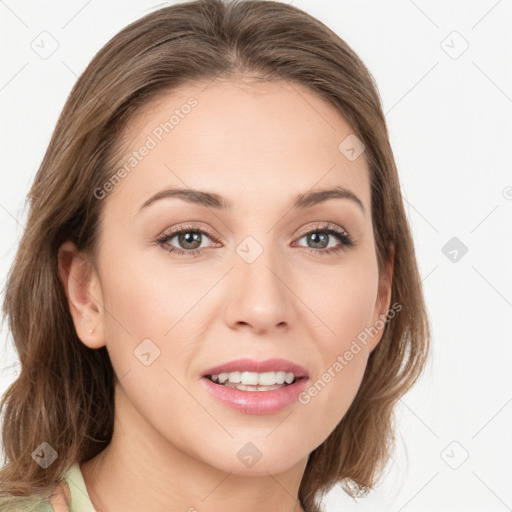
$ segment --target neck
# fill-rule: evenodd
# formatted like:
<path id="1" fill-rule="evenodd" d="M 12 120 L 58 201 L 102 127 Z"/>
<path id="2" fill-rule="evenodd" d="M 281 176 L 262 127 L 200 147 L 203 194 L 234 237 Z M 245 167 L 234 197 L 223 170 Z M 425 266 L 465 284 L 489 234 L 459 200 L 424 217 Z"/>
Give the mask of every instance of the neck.
<path id="1" fill-rule="evenodd" d="M 242 510 L 246 512 L 260 512 L 264 510 L 278 510 L 282 512 L 303 512 L 297 498 L 300 484 L 306 466 L 307 458 L 283 472 L 272 474 L 268 471 L 255 475 L 240 474 L 224 471 L 209 464 L 171 443 L 152 428 L 135 410 L 121 390 L 116 385 L 115 424 L 111 444 L 98 455 L 80 466 L 90 498 L 97 512 L 138 512 L 145 509 L 154 512 L 165 512 L 169 510 L 221 512 L 228 510 Z"/>

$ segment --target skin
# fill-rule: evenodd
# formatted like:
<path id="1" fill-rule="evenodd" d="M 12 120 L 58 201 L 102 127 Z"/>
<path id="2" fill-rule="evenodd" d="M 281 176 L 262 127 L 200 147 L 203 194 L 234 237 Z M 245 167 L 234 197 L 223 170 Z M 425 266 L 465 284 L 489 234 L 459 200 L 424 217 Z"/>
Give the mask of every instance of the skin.
<path id="1" fill-rule="evenodd" d="M 326 439 L 343 417 L 358 391 L 369 354 L 381 339 L 382 330 L 306 405 L 297 402 L 277 414 L 251 415 L 232 410 L 212 397 L 203 387 L 199 377 L 205 369 L 241 357 L 261 360 L 278 356 L 304 366 L 314 383 L 349 347 L 358 334 L 378 320 L 389 309 L 392 268 L 379 277 L 372 226 L 369 175 L 364 155 L 350 162 L 337 147 L 353 130 L 336 109 L 302 85 L 284 83 L 261 83 L 239 78 L 186 86 L 162 97 L 131 123 L 124 143 L 125 157 L 142 146 L 153 129 L 192 95 L 199 103 L 103 200 L 98 255 L 93 263 L 70 242 L 61 245 L 59 266 L 78 336 L 91 349 L 106 345 L 119 382 L 116 386 L 115 424 L 112 442 L 100 455 L 80 465 L 88 491 L 98 511 L 119 512 L 184 510 L 201 512 L 278 510 L 288 512 L 301 510 L 296 499 L 309 454 Z M 233 208 L 223 211 L 171 198 L 161 199 L 139 212 L 140 206 L 155 193 L 172 186 L 217 192 L 233 203 Z M 154 241 L 162 233 L 183 223 L 212 232 L 216 239 L 200 234 L 202 253 L 195 257 L 168 252 L 169 246 L 185 251 L 191 248 L 176 236 L 163 247 Z M 296 195 L 335 186 L 347 188 L 361 200 L 365 213 L 353 200 L 333 198 L 305 210 L 290 210 Z M 314 245 L 305 234 L 321 232 L 325 221 L 348 232 L 356 245 L 336 253 L 325 252 L 342 243 L 330 234 L 324 246 Z M 159 348 L 161 354 L 147 367 L 134 356 L 134 349 L 147 337 Z M 249 235 L 264 249 L 255 262 L 247 263 L 235 249 Z M 242 464 L 236 454 L 250 440 L 263 455 L 251 469 Z M 326 254 L 311 252 L 315 247 Z"/>

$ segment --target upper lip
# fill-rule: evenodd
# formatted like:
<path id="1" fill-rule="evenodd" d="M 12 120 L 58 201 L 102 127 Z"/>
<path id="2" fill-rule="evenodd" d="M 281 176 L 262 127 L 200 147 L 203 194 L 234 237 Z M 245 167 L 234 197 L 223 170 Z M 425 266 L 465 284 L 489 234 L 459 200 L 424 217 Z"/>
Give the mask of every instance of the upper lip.
<path id="1" fill-rule="evenodd" d="M 296 378 L 308 377 L 308 373 L 306 369 L 299 365 L 287 360 L 279 358 L 275 358 L 259 361 L 245 358 L 233 360 L 211 368 L 203 372 L 202 377 L 237 371 L 247 371 L 259 373 L 283 371 L 293 373 Z"/>

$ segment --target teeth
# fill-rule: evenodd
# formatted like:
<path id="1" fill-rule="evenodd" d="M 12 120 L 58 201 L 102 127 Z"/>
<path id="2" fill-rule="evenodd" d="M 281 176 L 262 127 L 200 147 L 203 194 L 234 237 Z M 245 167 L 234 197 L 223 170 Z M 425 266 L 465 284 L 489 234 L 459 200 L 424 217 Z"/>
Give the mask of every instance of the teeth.
<path id="1" fill-rule="evenodd" d="M 279 385 L 279 384 L 268 386 L 257 386 L 238 384 L 233 384 L 228 381 L 224 385 L 225 387 L 229 387 L 240 390 L 253 392 L 254 391 L 269 391 L 286 387 L 283 384 Z"/>
<path id="2" fill-rule="evenodd" d="M 291 372 L 278 371 L 276 372 L 267 372 L 261 373 L 245 371 L 243 372 L 236 371 L 234 372 L 224 372 L 217 375 L 211 375 L 211 380 L 218 383 L 227 385 L 230 384 L 239 384 L 238 389 L 240 389 L 245 386 L 255 386 L 253 388 L 245 390 L 254 391 L 258 390 L 257 386 L 264 386 L 266 389 L 273 386 L 292 383 L 296 376 Z"/>
<path id="3" fill-rule="evenodd" d="M 276 383 L 279 384 L 283 384 L 285 381 L 286 376 L 286 372 L 280 371 L 278 372 L 276 372 Z"/>

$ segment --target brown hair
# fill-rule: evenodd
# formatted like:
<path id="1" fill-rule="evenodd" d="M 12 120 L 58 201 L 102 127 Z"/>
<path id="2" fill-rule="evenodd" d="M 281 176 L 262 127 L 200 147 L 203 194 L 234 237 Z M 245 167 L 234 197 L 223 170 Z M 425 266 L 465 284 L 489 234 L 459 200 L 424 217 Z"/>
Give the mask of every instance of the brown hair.
<path id="1" fill-rule="evenodd" d="M 250 72 L 263 79 L 303 84 L 337 108 L 366 148 L 364 153 L 370 173 L 372 219 L 380 273 L 390 259 L 390 246 L 394 246 L 394 266 L 391 301 L 402 306 L 400 312 L 385 325 L 382 339 L 370 356 L 362 383 L 347 413 L 326 440 L 311 453 L 299 490 L 299 501 L 307 512 L 319 511 L 317 500 L 338 481 L 351 496 L 371 490 L 385 466 L 394 442 L 393 412 L 398 399 L 417 381 L 428 355 L 430 331 L 411 233 L 403 206 L 398 176 L 377 88 L 369 71 L 350 47 L 322 23 L 294 6 L 266 0 L 244 0 L 227 3 L 220 0 L 198 0 L 166 7 L 137 20 L 113 37 L 96 55 L 73 88 L 61 114 L 30 193 L 28 222 L 7 282 L 4 307 L 21 365 L 20 374 L 4 395 L 1 405 L 4 416 L 2 432 L 6 461 L 0 472 L 0 493 L 5 496 L 48 496 L 72 463 L 87 461 L 105 448 L 111 439 L 114 418 L 113 401 L 116 378 L 105 347 L 95 350 L 87 348 L 77 336 L 58 271 L 57 253 L 62 242 L 72 240 L 79 249 L 94 252 L 102 203 L 92 193 L 113 174 L 114 156 L 124 129 L 136 113 L 163 94 L 187 83 Z M 58 452 L 58 458 L 45 470 L 31 458 L 31 453 L 45 440 Z"/>

